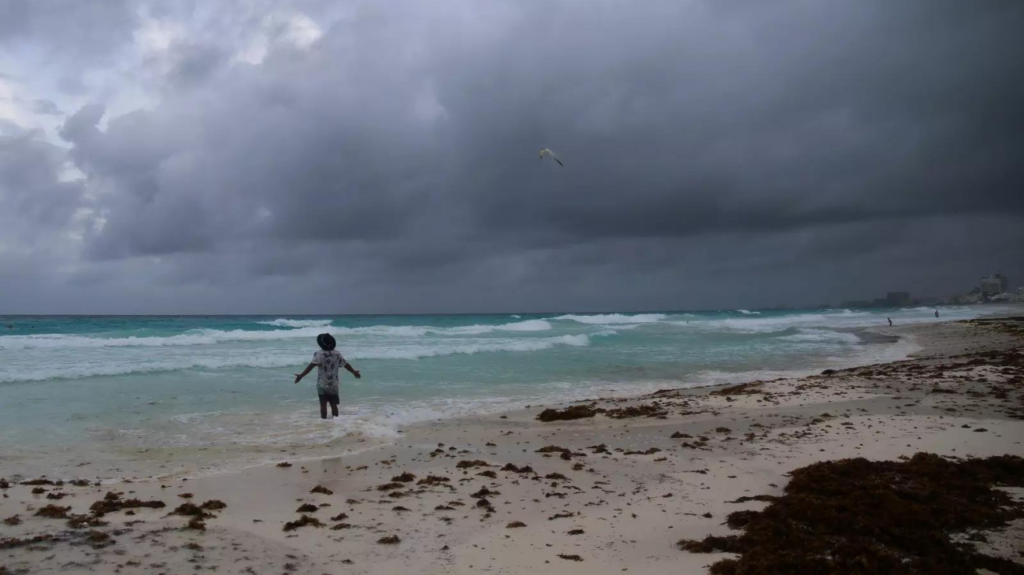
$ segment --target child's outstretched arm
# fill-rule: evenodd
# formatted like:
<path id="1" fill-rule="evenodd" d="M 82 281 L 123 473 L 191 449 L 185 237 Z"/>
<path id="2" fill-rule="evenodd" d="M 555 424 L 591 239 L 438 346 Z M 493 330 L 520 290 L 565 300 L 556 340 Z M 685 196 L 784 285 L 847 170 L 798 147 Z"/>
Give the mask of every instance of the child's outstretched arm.
<path id="1" fill-rule="evenodd" d="M 346 362 L 345 366 L 344 366 L 346 370 L 348 370 L 356 379 L 360 379 L 361 375 L 359 371 L 355 369 L 354 368 L 351 364 Z"/>
<path id="2" fill-rule="evenodd" d="M 297 384 L 304 377 L 312 371 L 317 364 L 310 363 L 305 369 L 302 373 L 295 374 L 295 378 L 294 383 Z"/>

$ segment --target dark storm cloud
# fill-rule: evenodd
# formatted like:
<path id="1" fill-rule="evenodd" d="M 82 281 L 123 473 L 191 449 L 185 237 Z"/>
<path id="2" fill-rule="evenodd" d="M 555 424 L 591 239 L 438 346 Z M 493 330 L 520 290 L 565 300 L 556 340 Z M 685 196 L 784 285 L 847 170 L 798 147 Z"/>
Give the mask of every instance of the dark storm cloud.
<path id="1" fill-rule="evenodd" d="M 344 18 L 322 23 L 322 36 L 295 46 L 283 19 L 271 28 L 267 56 L 258 66 L 237 62 L 213 34 L 173 45 L 159 105 L 105 118 L 102 106 L 87 106 L 69 117 L 61 132 L 77 167 L 86 174 L 95 225 L 86 226 L 82 253 L 88 265 L 155 265 L 142 275 L 162 284 L 225 286 L 293 277 L 314 294 L 345 286 L 346 311 L 759 305 L 867 295 L 862 291 L 902 287 L 933 293 L 956 290 L 992 265 L 1021 276 L 1020 259 L 1004 248 L 1024 241 L 1024 146 L 1022 4 L 1010 2 L 790 2 L 519 3 L 362 5 Z M 537 148 L 552 147 L 567 162 L 564 169 L 535 156 Z"/>

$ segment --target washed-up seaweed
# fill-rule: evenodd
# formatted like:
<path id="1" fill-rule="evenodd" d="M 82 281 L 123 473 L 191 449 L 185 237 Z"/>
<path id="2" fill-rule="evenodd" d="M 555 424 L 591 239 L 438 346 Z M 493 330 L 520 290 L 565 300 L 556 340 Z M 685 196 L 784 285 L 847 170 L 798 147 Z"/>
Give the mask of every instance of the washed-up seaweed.
<path id="1" fill-rule="evenodd" d="M 680 548 L 695 553 L 718 552 L 738 553 L 739 558 L 719 560 L 710 567 L 713 575 L 765 575 L 805 573 L 819 575 L 864 575 L 881 573 L 935 575 L 974 575 L 980 568 L 1004 575 L 1024 574 L 1024 567 L 1011 561 L 980 554 L 969 542 L 954 542 L 949 534 L 999 529 L 1016 519 L 1024 518 L 1024 506 L 996 486 L 1024 486 L 1024 459 L 1010 455 L 952 462 L 934 454 L 919 453 L 908 460 L 872 462 L 861 458 L 817 463 L 794 471 L 784 494 L 762 511 L 738 511 L 727 516 L 729 526 L 743 529 L 742 535 L 710 536 L 700 541 L 679 541 Z"/>

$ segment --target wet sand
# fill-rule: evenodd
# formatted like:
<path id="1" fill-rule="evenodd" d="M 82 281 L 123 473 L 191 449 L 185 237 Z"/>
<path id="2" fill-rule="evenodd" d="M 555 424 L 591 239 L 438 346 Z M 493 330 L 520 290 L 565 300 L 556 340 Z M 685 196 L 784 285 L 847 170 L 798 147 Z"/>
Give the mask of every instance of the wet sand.
<path id="1" fill-rule="evenodd" d="M 910 360 L 797 379 L 785 379 L 710 390 L 669 390 L 629 400 L 598 400 L 584 404 L 602 412 L 580 419 L 542 423 L 535 418 L 545 409 L 571 406 L 538 406 L 502 415 L 446 421 L 408 427 L 398 443 L 339 458 L 304 459 L 300 453 L 289 453 L 289 466 L 262 466 L 230 474 L 97 485 L 22 485 L 27 478 L 8 474 L 0 508 L 0 573 L 469 573 L 578 572 L 582 567 L 591 573 L 707 573 L 706 566 L 728 554 L 692 554 L 676 548 L 678 540 L 736 533 L 723 523 L 728 512 L 767 506 L 761 502 L 729 503 L 743 496 L 780 495 L 791 470 L 819 461 L 853 457 L 893 461 L 922 451 L 947 456 L 1024 455 L 1024 385 L 1022 367 L 1008 360 L 1024 348 L 1024 323 L 1004 321 L 976 321 L 876 329 L 876 335 L 910 338 L 922 349 Z M 1022 526 L 1015 524 L 1003 534 L 990 536 L 992 552 L 1012 558 L 1024 542 Z M 89 508 L 106 497 L 108 513 Z M 132 498 L 164 507 L 133 507 Z M 289 521 L 305 524 L 286 530 Z"/>

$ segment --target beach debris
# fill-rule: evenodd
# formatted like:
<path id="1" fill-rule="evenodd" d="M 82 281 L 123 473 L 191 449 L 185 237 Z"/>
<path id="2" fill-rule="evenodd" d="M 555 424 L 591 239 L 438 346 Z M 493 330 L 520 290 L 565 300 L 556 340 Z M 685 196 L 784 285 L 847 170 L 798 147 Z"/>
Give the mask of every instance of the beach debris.
<path id="1" fill-rule="evenodd" d="M 32 495 L 37 495 L 41 494 L 46 493 L 46 489 L 42 487 L 36 487 L 31 490 Z"/>
<path id="2" fill-rule="evenodd" d="M 666 417 L 667 412 L 660 402 L 655 401 L 649 404 L 644 404 L 622 408 L 613 409 L 605 411 L 605 415 L 614 419 L 622 419 L 642 417 L 647 417 L 662 418 Z"/>
<path id="3" fill-rule="evenodd" d="M 68 506 L 64 507 L 50 504 L 39 509 L 35 514 L 37 516 L 54 519 L 66 519 L 72 507 Z"/>
<path id="4" fill-rule="evenodd" d="M 0 478 L 0 489 L 5 490 L 10 488 L 10 483 L 4 478 Z"/>
<path id="5" fill-rule="evenodd" d="M 571 406 L 560 410 L 551 408 L 543 410 L 536 418 L 538 421 L 547 422 L 565 420 L 572 420 L 586 418 L 591 418 L 600 413 L 606 411 L 600 408 L 596 408 L 594 403 L 589 405 L 581 405 Z"/>
<path id="6" fill-rule="evenodd" d="M 93 516 L 77 514 L 72 514 L 68 516 L 67 526 L 73 529 L 80 529 L 84 527 L 100 527 L 108 525 L 108 522 Z"/>
<path id="7" fill-rule="evenodd" d="M 489 464 L 484 461 L 480 460 L 464 460 L 457 463 L 456 468 L 461 469 L 473 468 L 478 467 L 489 467 Z"/>
<path id="8" fill-rule="evenodd" d="M 566 533 L 569 535 L 580 535 L 585 533 L 586 532 L 582 529 L 572 529 L 574 530 L 570 530 Z"/>
<path id="9" fill-rule="evenodd" d="M 390 483 L 383 484 L 376 487 L 376 490 L 381 491 L 387 491 L 404 488 L 404 484 L 397 482 L 388 482 Z"/>
<path id="10" fill-rule="evenodd" d="M 193 498 L 194 495 L 191 493 L 183 493 L 178 495 L 179 498 L 189 499 Z"/>
<path id="11" fill-rule="evenodd" d="M 296 510 L 297 513 L 309 513 L 316 512 L 319 508 L 315 505 L 307 503 L 299 506 Z"/>
<path id="12" fill-rule="evenodd" d="M 378 539 L 377 543 L 384 545 L 393 545 L 400 544 L 401 540 L 398 535 L 390 535 Z"/>
<path id="13" fill-rule="evenodd" d="M 330 521 L 338 522 L 347 519 L 349 516 L 345 513 L 344 512 L 330 518 Z"/>
<path id="14" fill-rule="evenodd" d="M 436 485 L 450 482 L 450 478 L 442 476 L 432 475 L 428 475 L 428 476 L 417 481 L 417 485 Z"/>
<path id="15" fill-rule="evenodd" d="M 324 524 L 315 518 L 307 515 L 302 515 L 298 520 L 294 521 L 286 522 L 283 528 L 283 531 L 288 532 L 293 531 L 299 528 L 309 526 L 320 528 L 324 527 Z"/>
<path id="16" fill-rule="evenodd" d="M 276 464 L 276 467 L 281 468 L 288 468 L 292 467 L 292 464 L 288 462 L 281 462 Z"/>
<path id="17" fill-rule="evenodd" d="M 333 495 L 333 491 L 319 484 L 312 488 L 310 492 L 311 494 L 316 493 L 327 495 Z"/>
<path id="18" fill-rule="evenodd" d="M 758 495 L 754 496 L 742 496 L 734 500 L 725 502 L 734 504 L 743 503 L 751 501 L 766 502 L 771 502 L 776 501 L 779 497 L 768 495 Z"/>
<path id="19" fill-rule="evenodd" d="M 101 517 L 106 514 L 126 509 L 149 508 L 156 509 L 166 507 L 165 502 L 154 500 L 148 501 L 144 501 L 134 498 L 125 500 L 121 499 L 121 494 L 113 491 L 108 491 L 103 500 L 95 502 L 90 506 L 90 511 L 97 517 Z"/>
<path id="20" fill-rule="evenodd" d="M 512 529 L 513 528 L 522 528 L 527 526 L 524 522 L 520 521 L 512 521 L 506 525 L 506 528 Z"/>
<path id="21" fill-rule="evenodd" d="M 583 560 L 581 556 L 577 554 L 557 554 L 561 559 L 579 562 L 582 562 Z"/>
<path id="22" fill-rule="evenodd" d="M 564 518 L 569 518 L 577 516 L 574 512 L 560 512 L 548 518 L 549 521 L 552 520 Z"/>
<path id="23" fill-rule="evenodd" d="M 26 538 L 6 538 L 0 539 L 0 550 L 4 550 L 42 543 L 55 541 L 55 536 L 50 534 L 44 534 Z"/>
<path id="24" fill-rule="evenodd" d="M 476 474 L 479 476 L 487 477 L 492 479 L 497 477 L 497 473 L 491 470 L 486 470 L 484 471 Z"/>
<path id="25" fill-rule="evenodd" d="M 825 574 L 856 573 L 893 573 L 949 575 L 987 570 L 999 573 L 1019 573 L 1020 566 L 1007 559 L 983 555 L 971 546 L 951 541 L 948 534 L 998 529 L 1024 517 L 1024 506 L 996 486 L 1024 487 L 1024 458 L 1008 455 L 985 458 L 950 461 L 934 454 L 918 453 L 906 461 L 870 461 L 861 458 L 822 462 L 794 470 L 784 495 L 771 501 L 764 511 L 740 511 L 728 514 L 727 525 L 744 531 L 740 536 L 709 536 L 699 541 L 683 540 L 677 544 L 683 550 L 698 553 L 723 552 L 739 554 L 737 559 L 723 559 L 710 566 L 713 574 L 745 573 L 810 572 Z"/>
<path id="26" fill-rule="evenodd" d="M 676 431 L 669 437 L 673 439 L 688 438 L 692 438 L 692 436 L 688 434 L 679 432 L 680 431 Z"/>
<path id="27" fill-rule="evenodd" d="M 661 451 L 660 449 L 655 447 L 651 447 L 646 450 L 642 451 L 637 451 L 631 450 L 623 452 L 626 455 L 651 455 L 657 453 Z"/>
<path id="28" fill-rule="evenodd" d="M 10 526 L 21 525 L 22 521 L 19 515 L 15 513 L 15 515 L 8 517 L 3 520 L 3 524 Z"/>
<path id="29" fill-rule="evenodd" d="M 491 490 L 486 487 L 482 487 L 481 489 L 476 492 L 472 493 L 470 496 L 474 498 L 483 498 L 489 496 L 495 496 L 500 495 L 500 492 L 495 491 Z"/>
<path id="30" fill-rule="evenodd" d="M 391 482 L 399 482 L 406 483 L 415 481 L 416 477 L 414 474 L 407 472 L 403 472 L 402 474 L 392 477 Z"/>

